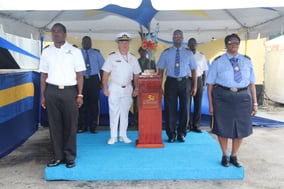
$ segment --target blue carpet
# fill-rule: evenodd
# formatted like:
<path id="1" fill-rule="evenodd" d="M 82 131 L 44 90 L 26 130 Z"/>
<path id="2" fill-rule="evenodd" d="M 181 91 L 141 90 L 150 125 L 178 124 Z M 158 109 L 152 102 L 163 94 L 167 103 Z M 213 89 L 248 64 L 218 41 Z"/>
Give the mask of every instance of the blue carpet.
<path id="1" fill-rule="evenodd" d="M 237 168 L 233 166 L 225 168 L 220 165 L 221 151 L 218 143 L 205 131 L 200 134 L 191 132 L 187 135 L 185 143 L 166 143 L 167 137 L 163 130 L 163 134 L 164 148 L 136 148 L 134 141 L 130 144 L 126 144 L 119 142 L 113 145 L 107 145 L 106 142 L 109 137 L 109 131 L 101 131 L 96 134 L 86 133 L 78 134 L 76 167 L 69 169 L 63 164 L 56 167 L 45 167 L 45 180 L 75 180 L 79 181 L 112 180 L 233 180 L 241 180 L 244 176 L 244 168 Z M 128 137 L 135 141 L 138 137 L 138 131 L 128 131 Z"/>

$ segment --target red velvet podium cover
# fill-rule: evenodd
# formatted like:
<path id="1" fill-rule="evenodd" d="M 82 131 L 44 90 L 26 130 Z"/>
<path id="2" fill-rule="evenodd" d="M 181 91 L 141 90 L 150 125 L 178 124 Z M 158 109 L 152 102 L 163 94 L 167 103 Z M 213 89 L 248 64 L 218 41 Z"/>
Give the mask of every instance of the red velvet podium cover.
<path id="1" fill-rule="evenodd" d="M 163 148 L 164 146 L 162 139 L 162 106 L 161 102 L 162 96 L 161 92 L 162 78 L 158 75 L 140 75 L 138 81 L 139 92 L 138 97 L 138 139 L 136 142 L 136 148 Z"/>

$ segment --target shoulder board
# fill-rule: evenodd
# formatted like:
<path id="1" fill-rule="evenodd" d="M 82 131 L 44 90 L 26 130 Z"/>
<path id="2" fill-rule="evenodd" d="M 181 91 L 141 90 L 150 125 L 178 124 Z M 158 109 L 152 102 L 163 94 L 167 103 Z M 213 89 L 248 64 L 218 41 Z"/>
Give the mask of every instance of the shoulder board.
<path id="1" fill-rule="evenodd" d="M 203 55 L 205 54 L 201 52 L 200 52 L 199 53 Z"/>
<path id="2" fill-rule="evenodd" d="M 221 55 L 217 57 L 212 61 L 215 61 L 221 57 Z"/>
<path id="3" fill-rule="evenodd" d="M 95 48 L 92 49 L 95 51 L 100 52 L 100 50 Z"/>
<path id="4" fill-rule="evenodd" d="M 111 52 L 111 53 L 108 54 L 110 55 L 115 54 L 115 52 Z"/>
<path id="5" fill-rule="evenodd" d="M 48 48 L 50 45 L 48 45 L 44 47 L 44 49 Z"/>
<path id="6" fill-rule="evenodd" d="M 191 51 L 189 48 L 185 48 L 186 50 Z"/>
<path id="7" fill-rule="evenodd" d="M 134 54 L 130 52 L 131 55 L 136 56 Z"/>
<path id="8" fill-rule="evenodd" d="M 246 55 L 245 55 L 243 56 L 247 58 L 250 60 L 252 59 L 248 56 Z"/>
<path id="9" fill-rule="evenodd" d="M 78 48 L 78 46 L 74 44 L 73 43 L 73 47 Z"/>
<path id="10" fill-rule="evenodd" d="M 164 52 L 168 50 L 170 49 L 168 48 L 163 51 Z"/>

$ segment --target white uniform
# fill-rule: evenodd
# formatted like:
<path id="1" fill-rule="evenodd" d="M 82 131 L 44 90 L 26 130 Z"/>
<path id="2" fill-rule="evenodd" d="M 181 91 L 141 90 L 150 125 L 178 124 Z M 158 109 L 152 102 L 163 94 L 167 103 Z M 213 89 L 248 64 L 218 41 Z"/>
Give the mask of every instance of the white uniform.
<path id="1" fill-rule="evenodd" d="M 203 76 L 202 75 L 204 70 L 205 72 L 208 68 L 207 61 L 205 55 L 199 52 L 200 51 L 195 51 L 197 52 L 194 55 L 195 61 L 196 59 L 197 69 L 197 77 Z M 189 75 L 191 76 L 191 72 Z"/>
<path id="2" fill-rule="evenodd" d="M 139 74 L 141 71 L 137 58 L 133 55 L 128 52 L 127 56 L 122 56 L 119 51 L 117 51 L 109 55 L 104 64 L 102 68 L 103 71 L 110 73 L 109 90 L 108 102 L 109 104 L 110 129 L 110 134 L 112 138 L 117 137 L 118 135 L 118 125 L 120 125 L 120 129 L 119 134 L 120 137 L 127 137 L 126 133 L 128 125 L 128 115 L 132 102 L 132 96 L 133 88 L 132 86 L 133 74 Z M 120 121 L 120 124 L 117 122 Z"/>

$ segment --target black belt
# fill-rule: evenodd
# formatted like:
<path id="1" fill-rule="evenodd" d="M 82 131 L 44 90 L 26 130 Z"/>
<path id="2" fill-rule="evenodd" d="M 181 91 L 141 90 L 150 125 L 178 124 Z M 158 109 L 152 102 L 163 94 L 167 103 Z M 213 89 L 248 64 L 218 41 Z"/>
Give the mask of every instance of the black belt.
<path id="1" fill-rule="evenodd" d="M 84 78 L 87 79 L 88 79 L 98 76 L 98 74 L 94 74 L 96 75 L 84 75 Z"/>
<path id="2" fill-rule="evenodd" d="M 239 88 L 235 88 L 233 87 L 231 88 L 216 84 L 215 87 L 219 87 L 224 89 L 227 90 L 231 91 L 232 92 L 238 92 L 243 90 L 247 90 L 248 88 L 249 87 Z"/>
<path id="3" fill-rule="evenodd" d="M 167 79 L 175 80 L 178 81 L 182 81 L 190 78 L 192 77 L 187 76 L 183 77 L 175 78 L 167 76 Z"/>
<path id="4" fill-rule="evenodd" d="M 77 87 L 77 85 L 68 86 L 60 85 L 55 85 L 47 83 L 49 84 L 47 85 L 58 89 L 64 89 Z"/>

